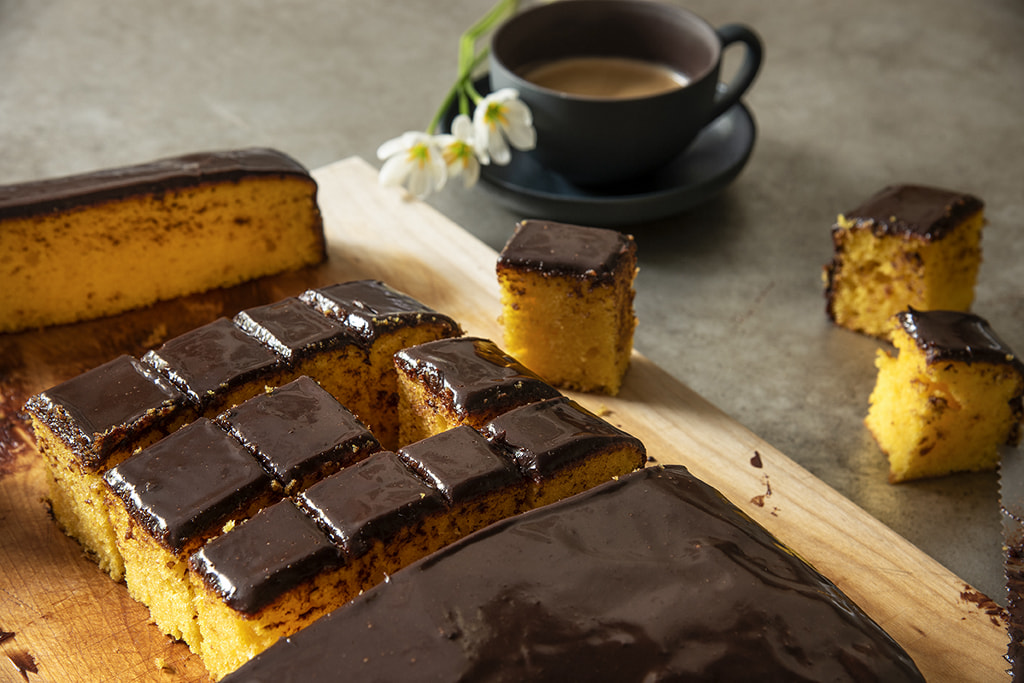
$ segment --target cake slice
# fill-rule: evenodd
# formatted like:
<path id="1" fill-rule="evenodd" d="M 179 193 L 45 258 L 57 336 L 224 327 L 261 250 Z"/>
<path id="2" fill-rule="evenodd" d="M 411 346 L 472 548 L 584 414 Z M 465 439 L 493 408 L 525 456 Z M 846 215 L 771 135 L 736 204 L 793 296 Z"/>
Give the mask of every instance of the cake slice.
<path id="1" fill-rule="evenodd" d="M 539 507 L 575 494 L 644 466 L 646 459 L 646 449 L 640 440 L 612 425 L 566 397 L 561 397 L 528 404 L 506 412 L 485 425 L 483 433 L 489 440 L 509 452 L 519 468 L 532 482 L 528 497 L 527 508 Z"/>
<path id="2" fill-rule="evenodd" d="M 179 296 L 205 291 L 321 262 L 326 256 L 322 220 L 316 199 L 317 185 L 306 169 L 289 156 L 270 149 L 244 149 L 187 155 L 131 166 L 0 187 L 0 254 L 0 291 L 10 294 L 0 298 L 0 332 L 78 321 L 121 312 Z"/>
<path id="3" fill-rule="evenodd" d="M 637 249 L 633 237 L 611 230 L 531 220 L 520 222 L 499 256 L 495 270 L 501 290 L 503 342 L 506 351 L 548 382 L 564 389 L 617 394 L 629 365 L 636 322 L 633 284 L 637 270 Z"/>
<path id="4" fill-rule="evenodd" d="M 912 308 L 897 315 L 893 338 L 897 354 L 879 350 L 876 360 L 878 374 L 865 423 L 890 462 L 890 481 L 897 482 L 958 472 L 992 470 L 999 463 L 999 445 L 1019 443 L 1024 391 L 1024 364 L 993 330 L 987 321 L 977 315 L 955 311 L 919 311 Z"/>
<path id="5" fill-rule="evenodd" d="M 909 308 L 969 311 L 973 301 L 975 283 L 981 260 L 981 234 L 985 222 L 983 201 L 972 195 L 946 189 L 914 185 L 894 185 L 884 189 L 853 210 L 839 216 L 832 229 L 834 256 L 823 272 L 827 314 L 837 325 L 883 339 L 889 338 L 892 316 Z"/>
<path id="6" fill-rule="evenodd" d="M 393 356 L 399 379 L 399 409 L 402 443 L 411 443 L 464 424 L 479 429 L 492 419 L 509 409 L 535 401 L 560 396 L 559 391 L 544 381 L 489 340 L 477 337 L 460 337 L 437 340 L 401 350 Z"/>

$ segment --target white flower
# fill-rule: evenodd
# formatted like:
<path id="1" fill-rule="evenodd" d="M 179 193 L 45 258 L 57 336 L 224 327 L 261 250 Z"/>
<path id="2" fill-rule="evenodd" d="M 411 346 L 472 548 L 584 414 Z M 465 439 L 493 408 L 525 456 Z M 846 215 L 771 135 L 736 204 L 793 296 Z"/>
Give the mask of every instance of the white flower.
<path id="1" fill-rule="evenodd" d="M 460 114 L 453 121 L 451 127 L 451 134 L 437 136 L 436 140 L 440 148 L 450 177 L 462 176 L 466 188 L 472 187 L 478 180 L 480 173 L 480 167 L 474 142 L 474 126 L 468 115 Z"/>
<path id="2" fill-rule="evenodd" d="M 477 152 L 481 162 L 487 164 L 492 161 L 497 164 L 504 165 L 509 163 L 511 156 L 509 145 L 520 150 L 529 150 L 534 148 L 536 143 L 536 132 L 533 127 L 532 114 L 527 105 L 520 100 L 518 91 L 511 88 L 503 88 L 484 97 L 478 104 L 474 112 L 474 123 Z"/>
<path id="3" fill-rule="evenodd" d="M 379 174 L 379 181 L 382 185 L 393 186 L 405 186 L 411 194 L 421 199 L 443 187 L 447 179 L 447 170 L 443 155 L 435 137 L 423 132 L 411 131 L 381 144 L 377 151 L 378 158 L 384 161 Z"/>

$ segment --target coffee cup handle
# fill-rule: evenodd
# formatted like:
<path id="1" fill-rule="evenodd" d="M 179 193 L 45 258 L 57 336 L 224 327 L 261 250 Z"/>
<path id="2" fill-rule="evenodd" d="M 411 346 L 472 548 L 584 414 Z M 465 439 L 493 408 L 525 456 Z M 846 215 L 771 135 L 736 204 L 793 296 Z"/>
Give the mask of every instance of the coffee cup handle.
<path id="1" fill-rule="evenodd" d="M 753 82 L 761 66 L 763 55 L 763 48 L 761 40 L 755 32 L 746 26 L 739 24 L 726 24 L 715 29 L 722 44 L 722 50 L 734 43 L 743 43 L 747 48 L 743 60 L 731 81 L 725 84 L 719 84 L 715 99 L 713 112 L 709 120 L 715 119 L 737 103 Z"/>

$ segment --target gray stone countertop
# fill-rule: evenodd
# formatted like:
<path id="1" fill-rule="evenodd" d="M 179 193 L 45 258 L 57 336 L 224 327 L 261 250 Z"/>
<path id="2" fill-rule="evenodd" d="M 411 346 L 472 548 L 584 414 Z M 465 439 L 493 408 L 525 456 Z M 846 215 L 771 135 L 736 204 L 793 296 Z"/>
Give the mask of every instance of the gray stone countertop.
<path id="1" fill-rule="evenodd" d="M 713 200 L 677 216 L 624 228 L 636 236 L 640 250 L 637 349 L 997 602 L 1004 603 L 997 474 L 963 475 L 894 486 L 886 483 L 887 463 L 862 423 L 875 377 L 876 341 L 832 326 L 825 317 L 820 268 L 831 258 L 830 226 L 837 215 L 891 182 L 915 182 L 968 191 L 985 199 L 988 216 L 975 307 L 1011 346 L 1024 351 L 1024 39 L 1024 5 L 1018 0 L 822 1 L 693 0 L 686 5 L 716 25 L 740 21 L 755 28 L 766 45 L 765 65 L 745 101 L 756 119 L 758 135 L 752 158 L 736 181 Z M 356 154 L 372 162 L 378 144 L 404 131 L 425 128 L 453 78 L 457 36 L 490 7 L 490 0 L 440 0 L 433 2 L 306 0 L 44 2 L 17 0 L 0 3 L 0 184 L 140 162 L 191 151 L 262 145 L 280 148 L 313 168 Z M 478 188 L 468 192 L 454 184 L 427 201 L 497 250 L 521 217 Z"/>

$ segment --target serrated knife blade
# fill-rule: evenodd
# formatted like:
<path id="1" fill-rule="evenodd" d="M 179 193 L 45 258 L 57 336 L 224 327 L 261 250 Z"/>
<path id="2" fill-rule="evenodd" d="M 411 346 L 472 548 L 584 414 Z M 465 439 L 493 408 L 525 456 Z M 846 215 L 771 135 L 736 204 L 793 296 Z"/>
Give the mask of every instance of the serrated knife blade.
<path id="1" fill-rule="evenodd" d="M 1013 448 L 1003 446 L 1001 450 L 1000 475 L 1001 516 L 1003 528 L 1004 568 L 1006 581 L 1009 643 L 1006 656 L 1014 683 L 1024 682 L 1024 454 Z"/>

